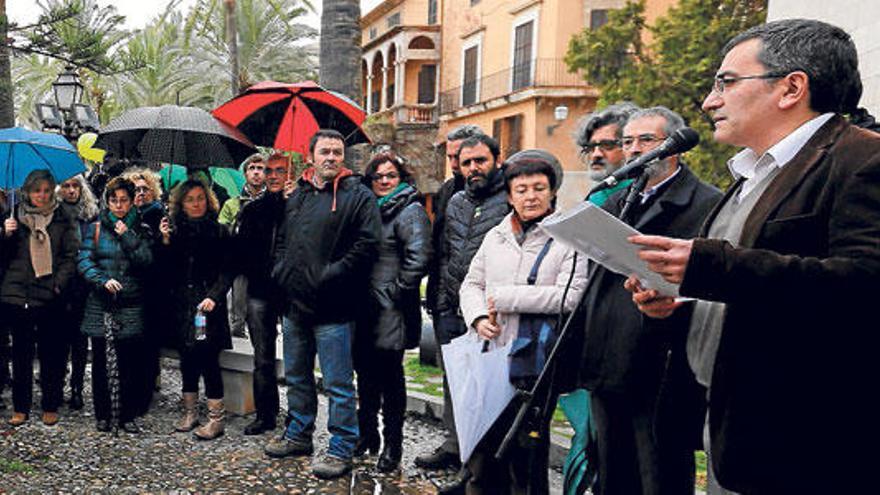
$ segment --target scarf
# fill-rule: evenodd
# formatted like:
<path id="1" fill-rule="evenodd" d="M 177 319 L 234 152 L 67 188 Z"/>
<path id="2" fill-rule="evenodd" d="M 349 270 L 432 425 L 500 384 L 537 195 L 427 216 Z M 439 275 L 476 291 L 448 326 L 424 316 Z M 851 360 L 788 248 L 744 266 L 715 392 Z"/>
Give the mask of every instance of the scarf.
<path id="1" fill-rule="evenodd" d="M 54 198 L 45 207 L 39 208 L 33 206 L 26 202 L 21 203 L 18 214 L 19 221 L 30 229 L 29 248 L 32 266 L 37 279 L 53 273 L 53 267 L 51 241 L 47 228 L 52 221 L 57 204 Z"/>
<path id="2" fill-rule="evenodd" d="M 121 220 L 126 226 L 128 230 L 132 229 L 135 224 L 137 219 L 138 213 L 136 208 L 132 207 L 129 211 L 123 218 L 119 218 L 112 213 L 109 209 L 106 212 L 108 222 L 108 225 L 112 227 L 115 226 L 116 222 Z"/>
<path id="3" fill-rule="evenodd" d="M 378 197 L 378 207 L 381 209 L 382 206 L 402 191 L 408 188 L 409 184 L 405 182 L 401 182 L 397 187 L 388 194 L 382 197 Z"/>

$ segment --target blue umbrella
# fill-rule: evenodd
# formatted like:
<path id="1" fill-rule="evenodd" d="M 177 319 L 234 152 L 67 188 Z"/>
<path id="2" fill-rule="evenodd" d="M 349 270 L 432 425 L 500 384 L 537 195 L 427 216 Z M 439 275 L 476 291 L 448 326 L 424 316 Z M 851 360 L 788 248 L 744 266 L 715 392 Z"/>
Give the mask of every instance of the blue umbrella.
<path id="1" fill-rule="evenodd" d="M 19 127 L 0 129 L 0 189 L 15 189 L 21 187 L 25 179 L 32 171 L 42 169 L 49 170 L 57 182 L 61 182 L 87 169 L 79 157 L 76 148 L 72 145 L 61 135 L 33 131 Z"/>

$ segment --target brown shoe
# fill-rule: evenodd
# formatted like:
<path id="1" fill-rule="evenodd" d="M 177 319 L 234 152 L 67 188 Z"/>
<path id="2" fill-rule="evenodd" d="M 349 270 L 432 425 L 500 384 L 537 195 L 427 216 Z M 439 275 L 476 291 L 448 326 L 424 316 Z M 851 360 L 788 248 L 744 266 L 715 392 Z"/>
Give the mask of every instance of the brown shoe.
<path id="1" fill-rule="evenodd" d="M 13 416 L 8 420 L 8 424 L 15 427 L 20 426 L 27 422 L 28 418 L 28 414 L 18 412 L 14 412 Z"/>
<path id="2" fill-rule="evenodd" d="M 44 425 L 49 426 L 53 426 L 58 423 L 59 418 L 57 412 L 43 412 L 42 417 L 42 421 Z"/>
<path id="3" fill-rule="evenodd" d="M 175 425 L 175 430 L 179 432 L 188 432 L 194 429 L 199 424 L 198 419 L 197 402 L 198 394 L 188 392 L 183 394 L 182 401 L 183 414 L 179 421 Z"/>

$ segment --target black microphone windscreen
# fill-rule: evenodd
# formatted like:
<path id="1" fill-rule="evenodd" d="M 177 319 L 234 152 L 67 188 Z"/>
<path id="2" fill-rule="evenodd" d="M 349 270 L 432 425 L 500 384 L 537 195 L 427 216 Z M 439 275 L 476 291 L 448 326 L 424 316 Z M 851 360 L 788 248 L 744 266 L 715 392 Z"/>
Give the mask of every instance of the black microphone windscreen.
<path id="1" fill-rule="evenodd" d="M 671 137 L 675 142 L 673 148 L 674 152 L 672 154 L 682 153 L 691 149 L 699 143 L 700 139 L 699 133 L 693 129 L 685 126 L 684 128 L 680 129 L 673 133 Z"/>

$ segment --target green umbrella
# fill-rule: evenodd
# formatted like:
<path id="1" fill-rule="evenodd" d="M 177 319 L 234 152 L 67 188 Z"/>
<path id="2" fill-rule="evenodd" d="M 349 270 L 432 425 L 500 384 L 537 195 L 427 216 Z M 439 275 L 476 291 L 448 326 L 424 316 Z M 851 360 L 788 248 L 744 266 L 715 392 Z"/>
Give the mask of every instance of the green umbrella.
<path id="1" fill-rule="evenodd" d="M 215 167 L 209 167 L 210 175 L 213 182 L 221 186 L 226 190 L 230 197 L 236 197 L 240 195 L 245 183 L 245 176 L 239 171 L 231 168 Z M 168 166 L 163 167 L 160 173 L 164 188 L 166 191 L 187 179 L 187 169 L 182 165 L 171 165 L 170 178 L 170 185 Z"/>

